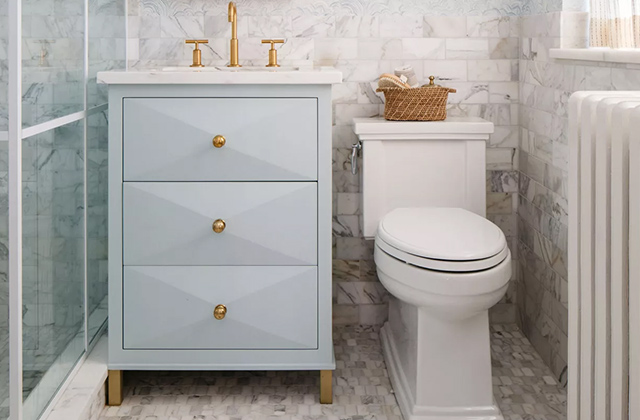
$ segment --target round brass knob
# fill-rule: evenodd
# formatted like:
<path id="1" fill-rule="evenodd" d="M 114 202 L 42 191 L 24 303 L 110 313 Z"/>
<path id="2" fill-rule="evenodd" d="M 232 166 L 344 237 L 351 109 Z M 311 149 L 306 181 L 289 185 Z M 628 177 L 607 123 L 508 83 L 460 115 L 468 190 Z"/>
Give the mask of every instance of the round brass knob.
<path id="1" fill-rule="evenodd" d="M 223 147 L 226 143 L 226 140 L 224 136 L 220 135 L 216 135 L 213 139 L 213 143 L 214 147 L 219 148 Z"/>
<path id="2" fill-rule="evenodd" d="M 226 225 L 225 221 L 221 219 L 218 219 L 214 221 L 212 227 L 213 231 L 217 233 L 221 233 L 225 229 Z"/>
<path id="3" fill-rule="evenodd" d="M 226 315 L 227 311 L 227 309 L 225 305 L 220 304 L 215 307 L 213 314 L 215 318 L 215 319 L 220 320 L 224 319 Z"/>

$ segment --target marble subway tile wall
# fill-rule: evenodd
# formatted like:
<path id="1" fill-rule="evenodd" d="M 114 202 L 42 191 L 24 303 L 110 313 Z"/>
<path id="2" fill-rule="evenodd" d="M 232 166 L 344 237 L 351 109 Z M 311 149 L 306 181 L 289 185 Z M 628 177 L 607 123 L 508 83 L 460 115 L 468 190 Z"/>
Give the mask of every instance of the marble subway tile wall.
<path id="1" fill-rule="evenodd" d="M 97 84 L 96 76 L 99 71 L 122 69 L 126 68 L 126 12 L 124 0 L 88 0 L 88 19 L 88 62 L 87 99 L 88 108 L 108 103 L 108 92 L 107 85 Z"/>
<path id="2" fill-rule="evenodd" d="M 83 0 L 67 0 L 63 2 L 55 0 L 26 0 L 21 3 L 23 7 L 22 54 L 22 64 L 23 126 L 30 126 L 82 110 L 84 106 L 84 4 Z"/>
<path id="3" fill-rule="evenodd" d="M 577 62 L 549 59 L 549 48 L 586 45 L 586 17 L 584 13 L 563 11 L 522 17 L 521 29 L 520 91 L 522 132 L 519 153 L 520 178 L 518 200 L 518 272 L 517 303 L 521 327 L 536 349 L 557 376 L 564 381 L 567 356 L 568 313 L 567 308 L 567 250 L 568 238 L 567 229 L 568 207 L 567 198 L 568 162 L 567 128 L 568 124 L 567 105 L 572 92 L 583 90 L 637 90 L 640 85 L 640 66 L 591 62 Z"/>
<path id="4" fill-rule="evenodd" d="M 334 87 L 334 163 L 334 322 L 340 324 L 380 324 L 386 319 L 388 295 L 376 277 L 371 241 L 364 241 L 360 227 L 360 186 L 358 177 L 351 174 L 349 161 L 350 147 L 356 140 L 351 128 L 351 118 L 382 115 L 383 99 L 375 93 L 377 76 L 402 65 L 411 64 L 422 82 L 435 75 L 438 83 L 458 89 L 450 98 L 449 111 L 452 116 L 480 116 L 496 123 L 496 131 L 487 145 L 487 216 L 503 229 L 512 246 L 512 256 L 516 259 L 518 168 L 519 121 L 518 100 L 519 15 L 523 10 L 522 1 L 386 0 L 343 0 L 335 2 L 304 0 L 238 0 L 237 5 L 241 64 L 266 65 L 268 46 L 260 44 L 262 38 L 285 38 L 285 44 L 279 47 L 279 59 L 282 64 L 309 64 L 335 66 L 343 72 L 344 84 Z M 228 62 L 230 29 L 227 19 L 227 0 L 131 0 L 129 4 L 128 60 L 131 68 L 161 68 L 165 66 L 186 66 L 190 64 L 192 47 L 184 44 L 186 38 L 206 38 L 210 43 L 201 47 L 204 65 L 224 65 Z M 515 322 L 515 286 L 491 314 L 495 322 Z"/>

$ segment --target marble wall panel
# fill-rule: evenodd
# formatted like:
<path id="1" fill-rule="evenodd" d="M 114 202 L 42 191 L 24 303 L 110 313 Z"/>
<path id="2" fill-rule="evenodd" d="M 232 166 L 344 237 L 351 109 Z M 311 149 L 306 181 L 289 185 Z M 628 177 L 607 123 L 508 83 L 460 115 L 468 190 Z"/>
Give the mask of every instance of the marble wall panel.
<path id="1" fill-rule="evenodd" d="M 636 65 L 612 64 L 593 62 L 574 62 L 549 58 L 548 48 L 584 46 L 586 34 L 585 14 L 567 6 L 567 11 L 521 16 L 519 81 L 520 89 L 520 118 L 521 128 L 519 156 L 518 229 L 518 260 L 517 293 L 518 319 L 524 331 L 545 361 L 562 381 L 566 379 L 565 371 L 567 358 L 567 223 L 568 219 L 567 184 L 568 180 L 567 105 L 570 95 L 577 90 L 637 90 L 640 79 L 640 70 Z"/>
<path id="2" fill-rule="evenodd" d="M 79 0 L 70 0 L 64 3 L 50 0 L 31 0 L 23 2 L 22 21 L 22 59 L 23 126 L 31 126 L 82 110 L 84 106 L 84 59 L 84 3 Z"/>
<path id="3" fill-rule="evenodd" d="M 352 175 L 349 161 L 350 147 L 356 140 L 351 128 L 352 118 L 380 116 L 384 109 L 383 98 L 375 92 L 378 75 L 403 65 L 412 65 L 423 84 L 433 74 L 440 83 L 459 90 L 450 96 L 449 111 L 451 116 L 480 116 L 496 123 L 496 132 L 488 143 L 487 162 L 488 215 L 499 222 L 513 245 L 517 234 L 516 208 L 518 187 L 519 101 L 519 15 L 524 9 L 519 2 L 472 2 L 393 0 L 321 2 L 306 0 L 270 0 L 266 1 L 238 1 L 238 33 L 240 40 L 240 61 L 246 65 L 266 65 L 267 50 L 259 41 L 266 37 L 285 37 L 286 43 L 279 47 L 279 61 L 284 64 L 309 64 L 334 66 L 343 72 L 344 82 L 333 90 L 334 125 L 333 134 L 334 256 L 339 275 L 334 276 L 334 314 L 336 323 L 378 323 L 386 318 L 386 294 L 377 281 L 372 260 L 373 242 L 364 240 L 361 233 L 360 184 L 358 177 Z M 209 38 L 209 44 L 203 46 L 204 65 L 224 65 L 228 62 L 230 28 L 226 18 L 227 1 L 141 0 L 129 4 L 129 65 L 135 69 L 190 65 L 191 49 L 183 43 L 186 38 Z M 515 287 L 505 298 L 496 320 L 515 322 Z M 361 263 L 371 268 L 364 281 Z"/>

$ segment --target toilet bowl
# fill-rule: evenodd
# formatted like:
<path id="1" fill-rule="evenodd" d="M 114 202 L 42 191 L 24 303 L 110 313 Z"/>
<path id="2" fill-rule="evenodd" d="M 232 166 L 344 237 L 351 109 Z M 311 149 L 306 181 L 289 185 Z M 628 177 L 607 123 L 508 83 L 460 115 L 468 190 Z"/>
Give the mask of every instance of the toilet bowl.
<path id="1" fill-rule="evenodd" d="M 403 208 L 394 210 L 382 219 L 375 240 L 374 257 L 380 279 L 389 292 L 397 298 L 417 306 L 426 308 L 437 317 L 463 319 L 487 310 L 503 297 L 511 275 L 510 253 L 503 233 L 497 226 L 486 219 L 460 208 Z"/>
<path id="2" fill-rule="evenodd" d="M 354 119 L 354 131 L 361 143 L 362 157 L 362 230 L 365 238 L 375 239 L 374 257 L 380 282 L 390 292 L 389 319 L 380 332 L 385 359 L 397 400 L 405 420 L 499 420 L 503 418 L 493 399 L 488 310 L 505 295 L 511 275 L 511 257 L 504 234 L 498 227 L 486 219 L 486 143 L 494 129 L 492 122 L 474 117 L 466 117 L 434 122 L 400 122 L 374 118 Z"/>
<path id="3" fill-rule="evenodd" d="M 381 220 L 375 240 L 374 257 L 380 281 L 393 297 L 389 321 L 383 328 L 381 334 L 385 356 L 392 381 L 405 420 L 436 419 L 477 420 L 495 420 L 503 419 L 493 398 L 489 336 L 488 309 L 499 301 L 505 294 L 511 274 L 511 256 L 503 233 L 497 226 L 480 216 L 460 208 L 402 208 L 393 210 Z"/>

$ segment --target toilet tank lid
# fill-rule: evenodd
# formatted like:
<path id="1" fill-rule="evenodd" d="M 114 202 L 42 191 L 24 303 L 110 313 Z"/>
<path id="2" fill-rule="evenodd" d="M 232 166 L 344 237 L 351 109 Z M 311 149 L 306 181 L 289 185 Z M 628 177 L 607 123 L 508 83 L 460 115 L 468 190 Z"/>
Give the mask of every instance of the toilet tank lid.
<path id="1" fill-rule="evenodd" d="M 388 121 L 381 117 L 374 117 L 372 118 L 353 118 L 354 133 L 358 135 L 375 134 L 485 134 L 490 134 L 494 132 L 494 123 L 478 117 L 449 117 L 442 121 Z"/>
<path id="2" fill-rule="evenodd" d="M 396 248 L 416 256 L 433 259 L 451 261 L 461 261 L 480 260 L 489 258 L 501 252 L 506 247 L 506 239 L 501 229 L 491 222 L 483 217 L 461 208 L 400 208 L 393 210 L 383 217 L 378 227 L 377 235 L 379 239 Z"/>

